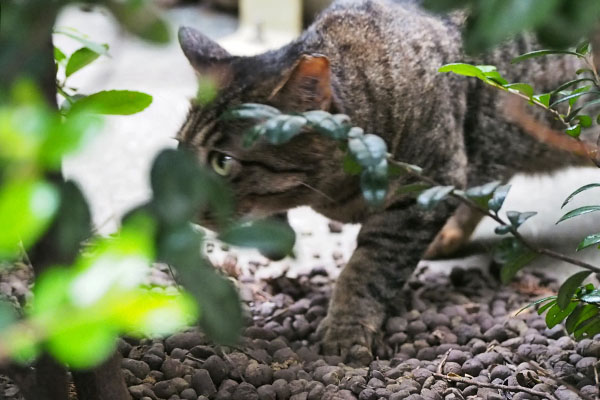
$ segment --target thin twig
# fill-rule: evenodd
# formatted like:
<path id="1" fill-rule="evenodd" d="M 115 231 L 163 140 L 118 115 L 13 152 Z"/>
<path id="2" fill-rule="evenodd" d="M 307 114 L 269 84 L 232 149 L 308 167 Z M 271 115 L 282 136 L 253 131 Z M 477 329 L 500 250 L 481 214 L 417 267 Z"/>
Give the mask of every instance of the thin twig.
<path id="1" fill-rule="evenodd" d="M 438 373 L 434 373 L 433 376 L 443 379 L 455 382 L 464 383 L 470 385 L 476 385 L 474 386 L 489 388 L 513 392 L 523 392 L 551 400 L 556 400 L 556 398 L 550 394 L 525 387 L 521 386 L 508 385 L 488 383 L 478 381 L 458 376 L 450 376 Z"/>
<path id="2" fill-rule="evenodd" d="M 448 349 L 444 355 L 437 368 L 437 372 L 438 374 L 442 374 L 443 368 L 445 364 L 452 349 Z"/>
<path id="3" fill-rule="evenodd" d="M 557 384 L 565 386 L 566 388 L 574 393 L 584 400 L 594 400 L 588 396 L 584 395 L 577 387 L 556 376 L 552 372 L 547 369 L 543 367 L 535 361 L 526 357 L 519 356 L 522 360 L 528 363 L 535 369 L 537 373 L 555 381 Z"/>
<path id="4" fill-rule="evenodd" d="M 505 221 L 496 214 L 484 208 L 470 199 L 452 191 L 449 195 L 472 208 L 491 218 L 501 225 L 509 228 L 511 234 L 525 246 L 532 251 L 538 254 L 548 256 L 586 269 L 596 273 L 600 273 L 600 267 L 595 266 L 585 262 L 554 251 L 549 249 L 539 247 L 531 243 L 520 234 L 515 227 Z M 430 178 L 407 168 L 405 164 L 394 160 L 390 158 L 390 163 L 404 168 L 407 173 L 412 176 L 432 186 L 441 186 L 441 184 Z"/>

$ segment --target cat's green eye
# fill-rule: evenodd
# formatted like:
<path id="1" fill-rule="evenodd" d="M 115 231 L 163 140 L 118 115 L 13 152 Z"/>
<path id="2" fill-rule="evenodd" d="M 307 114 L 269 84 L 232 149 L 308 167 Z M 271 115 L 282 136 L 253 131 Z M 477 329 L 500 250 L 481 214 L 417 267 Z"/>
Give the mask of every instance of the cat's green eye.
<path id="1" fill-rule="evenodd" d="M 234 158 L 223 153 L 215 152 L 210 155 L 210 164 L 214 171 L 219 175 L 223 176 L 227 176 L 231 174 L 234 163 Z"/>

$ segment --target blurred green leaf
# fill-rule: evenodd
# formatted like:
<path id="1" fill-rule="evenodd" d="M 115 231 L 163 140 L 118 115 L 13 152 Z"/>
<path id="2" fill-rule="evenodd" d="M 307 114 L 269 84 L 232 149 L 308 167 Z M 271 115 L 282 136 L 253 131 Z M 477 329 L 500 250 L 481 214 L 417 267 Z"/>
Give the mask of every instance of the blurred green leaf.
<path id="1" fill-rule="evenodd" d="M 364 168 L 361 174 L 360 184 L 363 196 L 369 205 L 376 206 L 383 204 L 387 193 L 388 181 L 387 161 L 384 157 L 378 165 Z"/>
<path id="2" fill-rule="evenodd" d="M 473 65 L 464 63 L 450 63 L 452 64 L 447 64 L 439 68 L 438 71 L 443 73 L 448 72 L 452 72 L 456 74 L 471 77 L 476 77 L 481 79 L 485 79 L 485 76 L 480 69 Z"/>
<path id="3" fill-rule="evenodd" d="M 580 322 L 574 332 L 574 336 L 576 340 L 580 340 L 584 338 L 593 338 L 596 334 L 600 333 L 600 317 L 596 314 Z"/>
<path id="4" fill-rule="evenodd" d="M 521 269 L 536 258 L 537 254 L 525 246 L 513 236 L 502 240 L 495 250 L 493 256 L 495 262 L 502 265 L 501 274 L 501 281 L 505 284 L 509 283 L 514 277 L 520 269 Z"/>
<path id="5" fill-rule="evenodd" d="M 258 124 L 254 125 L 250 128 L 244 132 L 243 141 L 243 146 L 246 148 L 253 146 L 259 139 L 265 135 L 266 131 L 265 122 Z"/>
<path id="6" fill-rule="evenodd" d="M 587 78 L 580 78 L 568 81 L 562 84 L 555 89 L 550 93 L 550 95 L 554 95 L 566 89 L 571 86 L 575 85 L 579 83 L 589 81 L 593 83 L 595 81 L 591 78 L 585 77 Z"/>
<path id="7" fill-rule="evenodd" d="M 27 179 L 23 180 L 4 182 L 0 189 L 0 218 L 7 229 L 0 230 L 0 259 L 10 259 L 16 257 L 20 251 L 20 242 L 26 250 L 43 234 L 48 227 L 59 205 L 59 197 L 55 187 L 41 180 Z"/>
<path id="8" fill-rule="evenodd" d="M 345 139 L 348 131 L 351 127 L 349 117 L 343 114 L 333 115 L 327 112 L 319 110 L 314 111 L 309 111 L 302 114 L 307 120 L 309 125 L 318 132 L 328 137 L 338 140 Z"/>
<path id="9" fill-rule="evenodd" d="M 592 120 L 590 116 L 586 115 L 578 115 L 574 117 L 579 121 L 579 125 L 584 128 L 588 128 L 592 126 Z"/>
<path id="10" fill-rule="evenodd" d="M 525 60 L 537 57 L 549 55 L 555 55 L 559 54 L 563 55 L 566 54 L 575 56 L 580 57 L 578 53 L 572 51 L 564 50 L 554 50 L 547 49 L 543 50 L 537 50 L 526 53 L 512 59 L 511 62 L 513 64 L 521 62 Z"/>
<path id="11" fill-rule="evenodd" d="M 278 115 L 280 116 L 273 117 L 266 121 L 264 125 L 265 132 L 264 133 L 265 137 L 270 143 L 275 145 L 282 144 L 287 142 L 300 133 L 305 126 L 307 122 L 304 117 L 291 115 Z"/>
<path id="12" fill-rule="evenodd" d="M 351 154 L 347 154 L 344 156 L 343 163 L 343 168 L 344 172 L 350 175 L 357 175 L 361 173 L 363 169 L 361 166 L 355 159 Z"/>
<path id="13" fill-rule="evenodd" d="M 574 311 L 577 306 L 578 302 L 571 302 L 562 310 L 557 303 L 548 309 L 545 320 L 547 325 L 550 329 L 562 322 L 562 321 Z"/>
<path id="14" fill-rule="evenodd" d="M 497 187 L 494 191 L 492 197 L 488 202 L 488 207 L 491 211 L 498 212 L 501 208 L 511 187 L 510 183 L 505 185 L 502 185 Z"/>
<path id="15" fill-rule="evenodd" d="M 535 301 L 521 308 L 515 315 L 516 316 L 528 308 L 533 307 L 539 304 L 540 304 L 553 300 L 555 300 L 557 296 L 549 296 Z"/>
<path id="16" fill-rule="evenodd" d="M 506 84 L 503 86 L 507 89 L 519 92 L 525 95 L 530 98 L 534 95 L 534 89 L 529 84 L 523 83 L 513 83 L 511 84 Z"/>
<path id="17" fill-rule="evenodd" d="M 576 251 L 579 251 L 593 245 L 599 244 L 600 242 L 600 233 L 596 233 L 596 234 L 589 235 L 584 238 L 578 245 Z"/>
<path id="18" fill-rule="evenodd" d="M 197 103 L 202 106 L 205 106 L 213 102 L 216 98 L 218 94 L 218 85 L 214 80 L 209 78 L 205 76 L 203 76 L 198 79 L 198 88 L 196 98 Z"/>
<path id="19" fill-rule="evenodd" d="M 580 297 L 581 300 L 588 303 L 600 304 L 600 290 L 596 289 Z"/>
<path id="20" fill-rule="evenodd" d="M 591 183 L 593 184 L 588 184 L 581 187 L 576 190 L 567 197 L 561 206 L 561 210 L 566 205 L 577 195 L 582 192 L 593 188 L 600 187 L 600 183 Z"/>
<path id="21" fill-rule="evenodd" d="M 474 201 L 480 206 L 485 209 L 487 208 L 488 204 L 491 199 L 494 192 L 500 186 L 501 182 L 499 181 L 493 181 L 480 186 L 472 187 L 465 191 L 465 195 L 469 198 Z"/>
<path id="22" fill-rule="evenodd" d="M 15 322 L 18 318 L 18 314 L 13 304 L 8 301 L 4 299 L 0 298 L 0 333 Z"/>
<path id="23" fill-rule="evenodd" d="M 507 211 L 507 217 L 509 220 L 512 226 L 516 227 L 514 228 L 519 228 L 525 221 L 534 216 L 537 215 L 537 212 L 523 212 L 511 211 Z"/>
<path id="24" fill-rule="evenodd" d="M 88 39 L 81 34 L 71 28 L 55 28 L 54 31 L 55 34 L 61 34 L 69 37 L 73 39 L 78 41 L 90 50 L 98 54 L 103 55 L 108 55 L 108 45 L 95 42 Z"/>
<path id="25" fill-rule="evenodd" d="M 585 206 L 573 210 L 567 213 L 560 218 L 556 223 L 557 224 L 571 218 L 589 213 L 593 212 L 600 211 L 600 206 Z"/>
<path id="26" fill-rule="evenodd" d="M 548 303 L 543 305 L 537 310 L 537 314 L 540 315 L 542 314 L 547 310 L 557 304 L 557 300 L 553 300 Z M 555 296 L 554 296 L 555 298 L 557 297 Z"/>
<path id="27" fill-rule="evenodd" d="M 244 247 L 257 248 L 262 254 L 269 255 L 273 255 L 278 258 L 279 255 L 286 255 L 291 254 L 295 240 L 295 233 L 289 225 L 270 219 L 265 219 L 238 224 L 230 227 L 219 234 L 219 239 L 233 245 Z"/>
<path id="28" fill-rule="evenodd" d="M 549 106 L 551 95 L 550 93 L 545 93 L 547 94 L 541 94 L 532 96 L 533 99 L 544 105 L 547 109 Z"/>
<path id="29" fill-rule="evenodd" d="M 409 184 L 401 186 L 396 193 L 401 194 L 405 194 L 410 193 L 421 192 L 431 187 L 429 184 L 421 183 L 412 183 L 414 184 Z"/>
<path id="30" fill-rule="evenodd" d="M 94 61 L 100 56 L 100 54 L 86 47 L 82 47 L 74 52 L 69 58 L 66 66 L 65 73 L 66 77 L 68 77 Z M 104 45 L 107 49 L 108 49 L 108 45 Z"/>
<path id="31" fill-rule="evenodd" d="M 386 159 L 387 153 L 387 147 L 385 142 L 381 137 L 371 134 L 366 134 L 356 138 L 349 139 L 348 146 L 349 151 L 360 165 L 365 168 L 378 166 Z"/>
<path id="32" fill-rule="evenodd" d="M 503 235 L 512 232 L 513 227 L 510 225 L 497 225 L 494 230 L 495 234 L 499 235 Z"/>
<path id="33" fill-rule="evenodd" d="M 417 199 L 418 205 L 425 209 L 431 209 L 434 207 L 449 194 L 454 190 L 454 186 L 435 186 L 429 189 L 428 189 L 421 193 Z"/>
<path id="34" fill-rule="evenodd" d="M 168 24 L 161 18 L 160 14 L 151 1 L 113 1 L 108 1 L 107 5 L 121 24 L 127 30 L 145 40 L 159 44 L 165 44 L 169 42 L 170 38 L 170 32 Z"/>
<path id="35" fill-rule="evenodd" d="M 581 271 L 574 274 L 567 279 L 561 286 L 558 293 L 557 302 L 558 306 L 562 309 L 566 309 L 573 297 L 576 291 L 581 285 L 584 280 L 591 274 L 591 271 Z"/>
<path id="36" fill-rule="evenodd" d="M 249 119 L 264 120 L 281 115 L 280 111 L 274 107 L 262 104 L 254 103 L 245 103 L 237 107 L 232 108 L 223 113 L 220 118 L 224 120 Z"/>
<path id="37" fill-rule="evenodd" d="M 64 62 L 67 58 L 66 56 L 58 47 L 54 46 L 54 58 L 56 62 L 60 64 Z"/>
<path id="38" fill-rule="evenodd" d="M 578 98 L 585 95 L 596 95 L 600 94 L 600 91 L 589 91 L 593 87 L 590 85 L 573 90 L 570 94 L 566 95 L 555 101 L 550 104 L 550 107 L 553 107 L 566 101 L 569 101 L 569 106 L 573 106 Z"/>
<path id="39" fill-rule="evenodd" d="M 580 54 L 583 55 L 585 55 L 589 53 L 590 47 L 590 42 L 587 40 L 585 40 L 577 46 L 575 51 Z"/>
<path id="40" fill-rule="evenodd" d="M 121 115 L 129 115 L 137 113 L 147 108 L 152 102 L 152 96 L 140 92 L 125 90 L 111 90 L 98 92 L 85 97 L 77 101 L 72 105 L 71 112 L 86 112 L 98 114 Z"/>

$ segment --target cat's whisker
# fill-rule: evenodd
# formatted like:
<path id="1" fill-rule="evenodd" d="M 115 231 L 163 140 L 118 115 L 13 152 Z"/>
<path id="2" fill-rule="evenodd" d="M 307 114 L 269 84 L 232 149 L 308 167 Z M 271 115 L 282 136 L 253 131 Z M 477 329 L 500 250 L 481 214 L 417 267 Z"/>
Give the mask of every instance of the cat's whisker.
<path id="1" fill-rule="evenodd" d="M 323 192 L 302 181 L 299 181 L 300 184 L 308 188 L 321 195 L 330 201 L 334 203 L 335 203 L 335 201 L 334 199 Z"/>

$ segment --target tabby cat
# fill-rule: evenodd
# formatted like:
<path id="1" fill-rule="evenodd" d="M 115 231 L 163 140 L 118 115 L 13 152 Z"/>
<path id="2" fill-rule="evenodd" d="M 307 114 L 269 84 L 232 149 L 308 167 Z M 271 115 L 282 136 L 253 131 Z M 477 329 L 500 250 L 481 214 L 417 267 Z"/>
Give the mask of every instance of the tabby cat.
<path id="1" fill-rule="evenodd" d="M 344 173 L 341 166 L 343 154 L 337 143 L 308 130 L 280 147 L 261 142 L 248 149 L 242 145 L 243 133 L 252 123 L 220 120 L 220 115 L 230 107 L 249 102 L 269 104 L 289 113 L 318 109 L 349 115 L 354 125 L 381 136 L 395 159 L 422 166 L 425 174 L 446 185 L 471 186 L 497 179 L 506 180 L 517 171 L 547 171 L 577 162 L 573 156 L 538 141 L 510 123 L 504 112 L 503 99 L 498 92 L 473 79 L 439 73 L 438 68 L 447 63 L 469 61 L 463 52 L 460 32 L 462 16 L 442 17 L 420 10 L 414 1 L 335 1 L 297 40 L 278 50 L 251 57 L 234 56 L 200 33 L 190 28 L 180 28 L 179 39 L 184 53 L 200 76 L 212 79 L 219 89 L 217 98 L 207 106 L 192 102 L 191 110 L 178 135 L 178 140 L 195 153 L 201 163 L 210 166 L 232 184 L 237 200 L 237 213 L 255 216 L 272 215 L 300 205 L 308 205 L 323 215 L 342 222 L 362 223 L 356 249 L 338 279 L 327 315 L 320 327 L 324 352 L 347 356 L 359 362 L 368 361 L 386 315 L 396 312 L 402 302 L 401 289 L 428 247 L 448 219 L 447 229 L 441 231 L 428 253 L 441 253 L 466 240 L 480 218 L 462 207 L 451 220 L 456 204 L 446 203 L 431 211 L 418 209 L 414 197 L 395 194 L 395 188 L 411 182 L 407 177 L 393 181 L 383 209 L 372 209 L 365 204 L 357 177 Z M 475 62 L 497 65 L 510 82 L 531 82 L 540 93 L 555 87 L 560 77 L 573 72 L 576 66 L 569 59 L 558 57 L 508 66 L 510 58 L 533 49 L 531 39 L 522 37 Z"/>

